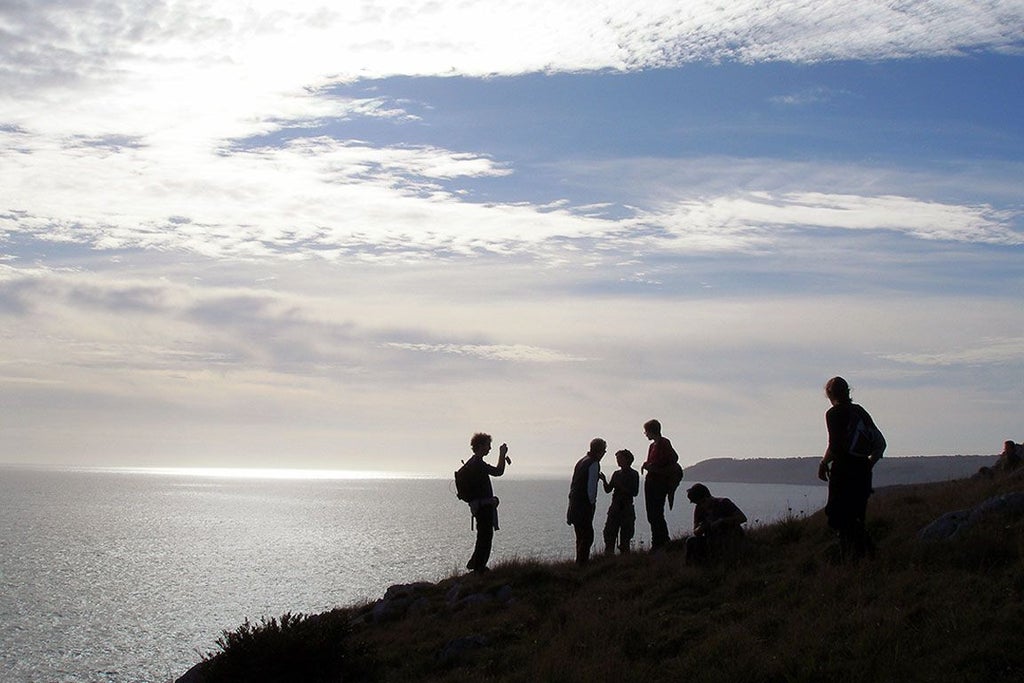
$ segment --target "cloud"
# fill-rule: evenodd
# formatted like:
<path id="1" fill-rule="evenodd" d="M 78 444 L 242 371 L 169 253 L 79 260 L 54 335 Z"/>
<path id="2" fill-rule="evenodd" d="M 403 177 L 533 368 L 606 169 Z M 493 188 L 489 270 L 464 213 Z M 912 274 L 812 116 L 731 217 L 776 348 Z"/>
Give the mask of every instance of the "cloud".
<path id="1" fill-rule="evenodd" d="M 647 225 L 665 226 L 683 244 L 697 248 L 722 249 L 748 249 L 769 243 L 777 230 L 802 229 L 883 230 L 899 232 L 919 239 L 1007 245 L 1024 245 L 1024 235 L 1012 227 L 1017 214 L 987 206 L 960 206 L 896 196 L 864 196 L 806 192 L 775 193 L 750 192 L 742 195 L 682 201 L 641 216 L 638 220 Z"/>
<path id="2" fill-rule="evenodd" d="M 965 348 L 957 348 L 929 353 L 923 352 L 889 354 L 882 357 L 897 363 L 930 367 L 1000 365 L 1019 364 L 1024 362 L 1024 337 L 999 337 L 997 338 L 980 338 L 976 346 Z"/>
<path id="3" fill-rule="evenodd" d="M 110 157 L 108 151 L 55 149 L 39 144 L 31 152 L 15 155 L 0 170 L 0 183 L 17 204 L 0 217 L 0 226 L 12 233 L 26 233 L 45 240 L 83 244 L 102 249 L 175 249 L 222 257 L 261 257 L 288 252 L 328 258 L 351 253 L 406 252 L 424 249 L 461 250 L 527 238 L 532 234 L 579 234 L 586 223 L 563 210 L 538 214 L 523 206 L 466 204 L 437 184 L 443 180 L 506 176 L 510 171 L 485 156 L 427 147 L 371 147 L 356 143 L 319 138 L 207 157 L 164 150 L 130 148 Z"/>
<path id="4" fill-rule="evenodd" d="M 1024 9 L 1016 2 L 988 3 L 981 12 L 952 0 L 937 0 L 898 4 L 876 1 L 851 3 L 805 1 L 782 3 L 734 2 L 727 5 L 700 2 L 687 4 L 679 11 L 668 11 L 679 7 L 673 3 L 660 4 L 633 20 L 617 19 L 615 26 L 628 36 L 627 45 L 633 48 L 632 62 L 645 63 L 661 60 L 664 65 L 674 65 L 696 59 L 718 60 L 815 62 L 825 60 L 880 59 L 961 54 L 971 48 L 1019 50 Z"/>
<path id="5" fill-rule="evenodd" d="M 514 259 L 461 260 L 400 269 L 324 262 L 185 260 L 147 251 L 118 263 L 96 253 L 91 269 L 0 266 L 0 298 L 1 306 L 0 373 L 15 386 L 8 407 L 20 417 L 7 453 L 34 445 L 43 458 L 91 457 L 97 462 L 145 462 L 145 453 L 159 453 L 158 462 L 222 462 L 274 464 L 287 452 L 297 466 L 374 466 L 372 457 L 347 459 L 349 453 L 406 453 L 409 441 L 421 444 L 420 461 L 402 465 L 406 470 L 432 470 L 455 436 L 496 424 L 536 466 L 575 448 L 600 429 L 605 437 L 631 446 L 640 438 L 639 425 L 649 416 L 670 416 L 676 433 L 685 432 L 689 458 L 725 455 L 720 436 L 732 429 L 774 429 L 775 455 L 814 452 L 820 438 L 821 384 L 830 374 L 846 373 L 875 411 L 894 427 L 913 419 L 918 403 L 906 401 L 907 382 L 945 387 L 926 393 L 932 413 L 956 415 L 951 424 L 920 426 L 927 438 L 901 439 L 904 453 L 956 447 L 975 440 L 977 413 L 962 410 L 965 392 L 1015 396 L 1020 344 L 1018 302 L 1014 297 L 929 296 L 891 292 L 877 299 L 812 290 L 644 296 L 612 291 L 581 291 L 578 272 L 587 268 L 596 282 L 617 280 L 620 271 L 571 262 L 560 268 L 524 268 Z M 1006 363 L 984 368 L 909 363 L 911 357 L 981 348 L 1006 339 Z M 981 421 L 995 431 L 1006 408 L 997 406 Z"/>
<path id="6" fill-rule="evenodd" d="M 31 4 L 7 3 L 2 11 L 6 32 L 3 55 L 9 74 L 60 83 L 122 71 L 158 72 L 162 64 L 178 68 L 188 63 L 247 64 L 279 82 L 287 80 L 289 71 L 309 74 L 315 67 L 342 78 L 373 77 L 394 74 L 441 75 L 455 73 L 478 75 L 531 71 L 667 66 L 703 59 L 790 60 L 851 59 L 953 54 L 968 48 L 1019 49 L 1024 8 L 1011 0 L 968 5 L 954 0 L 926 0 L 901 4 L 872 0 L 855 3 L 810 1 L 775 3 L 740 0 L 725 5 L 709 0 L 694 0 L 681 5 L 671 0 L 650 0 L 639 5 L 610 1 L 565 1 L 553 5 L 535 0 L 502 2 L 371 1 L 345 12 L 332 11 L 313 1 L 235 3 L 230 1 L 141 3 L 97 0 L 68 5 L 57 0 L 40 0 Z"/>
<path id="7" fill-rule="evenodd" d="M 697 61 L 805 61 L 896 58 L 959 54 L 971 50 L 1021 51 L 1024 8 L 1015 1 L 964 4 L 953 0 L 928 0 L 900 5 L 874 0 L 856 3 L 810 1 L 767 4 L 753 0 L 731 2 L 654 0 L 637 5 L 619 2 L 438 2 L 431 0 L 362 3 L 356 11 L 335 12 L 314 1 L 246 3 L 244 9 L 234 2 L 140 2 L 97 0 L 68 4 L 53 0 L 8 4 L 0 8 L 0 26 L 7 27 L 0 45 L 1 122 L 29 123 L 45 131 L 67 130 L 69 118 L 83 135 L 170 135 L 185 123 L 193 135 L 228 137 L 253 132 L 273 120 L 311 120 L 331 114 L 317 90 L 332 82 L 400 75 L 437 76 L 482 76 L 581 70 L 633 70 L 676 66 Z"/>
<path id="8" fill-rule="evenodd" d="M 468 344 L 429 344 L 391 343 L 387 345 L 394 348 L 427 353 L 436 353 L 471 356 L 487 360 L 511 362 L 550 363 L 580 361 L 584 359 L 554 350 L 522 345 L 490 345 Z"/>
<path id="9" fill-rule="evenodd" d="M 133 273 L 146 262 L 140 259 L 124 273 L 90 273 L 0 266 L 0 314 L 15 322 L 1 341 L 7 366 L 54 378 L 101 370 L 113 384 L 134 383 L 133 377 L 150 374 L 159 385 L 179 376 L 195 377 L 212 372 L 243 376 L 261 374 L 263 383 L 287 386 L 298 380 L 343 383 L 368 380 L 368 368 L 375 368 L 372 381 L 378 384 L 409 383 L 408 375 L 399 369 L 430 363 L 429 355 L 513 363 L 553 364 L 584 360 L 572 354 L 541 345 L 512 341 L 493 342 L 467 320 L 465 333 L 452 332 L 455 317 L 438 315 L 449 307 L 448 302 L 432 302 L 428 283 L 438 279 L 426 275 L 406 292 L 378 276 L 366 297 L 325 298 L 314 284 L 307 293 L 297 290 L 280 291 L 259 285 L 245 286 L 179 282 L 155 275 L 141 280 Z M 316 269 L 286 263 L 283 270 L 290 278 L 300 271 L 307 280 Z M 395 304 L 395 297 L 412 300 L 408 308 Z M 334 287 L 339 277 L 328 269 Z M 537 333 L 522 331 L 524 339 Z M 377 311 L 394 312 L 381 317 Z"/>
<path id="10" fill-rule="evenodd" d="M 1018 3 L 993 2 L 980 7 L 938 0 L 897 7 L 881 2 L 848 3 L 668 2 L 505 3 L 367 2 L 352 12 L 333 12 L 314 2 L 236 4 L 231 2 L 140 3 L 99 0 L 69 5 L 45 1 L 0 7 L 0 25 L 10 39 L 0 45 L 0 229 L 52 242 L 104 250 L 179 250 L 219 258 L 296 258 L 402 260 L 488 253 L 536 255 L 573 247 L 572 240 L 595 240 L 606 248 L 629 248 L 650 239 L 674 251 L 753 250 L 771 245 L 777 231 L 799 226 L 893 230 L 920 239 L 1019 245 L 1010 214 L 982 205 L 960 205 L 839 188 L 823 191 L 812 183 L 780 190 L 764 185 L 736 194 L 733 172 L 717 191 L 637 201 L 656 182 L 651 175 L 624 186 L 637 193 L 613 203 L 604 196 L 577 206 L 522 196 L 484 203 L 467 190 L 474 182 L 522 181 L 510 162 L 484 153 L 426 145 L 379 145 L 318 134 L 329 123 L 372 120 L 427 124 L 407 104 L 382 97 L 342 98 L 330 96 L 330 83 L 391 75 L 484 75 L 672 66 L 697 60 L 819 60 L 951 54 L 963 49 L 1013 50 L 1020 45 L 1024 10 Z"/>
<path id="11" fill-rule="evenodd" d="M 761 160 L 690 161 L 675 167 L 674 187 L 667 190 L 657 162 L 644 169 L 624 164 L 599 171 L 628 179 L 632 202 L 651 196 L 651 206 L 603 204 L 479 202 L 459 191 L 462 183 L 483 179 L 513 180 L 510 166 L 488 156 L 424 146 L 373 147 L 360 142 L 302 137 L 276 146 L 238 148 L 210 157 L 153 150 L 129 140 L 107 140 L 97 148 L 76 142 L 53 149 L 44 144 L 14 155 L 0 169 L 0 182 L 20 204 L 0 217 L 0 229 L 42 240 L 104 250 L 133 249 L 192 252 L 214 258 L 362 259 L 396 261 L 492 254 L 523 254 L 544 260 L 568 256 L 577 241 L 622 255 L 644 245 L 678 253 L 765 250 L 794 230 L 892 231 L 914 239 L 1014 246 L 1024 242 L 1016 213 L 984 204 L 956 204 L 905 196 L 795 190 L 802 183 L 857 184 L 858 170 L 792 164 L 789 176 L 779 175 L 778 190 L 757 189 L 756 183 L 780 173 L 780 165 Z M 704 168 L 704 184 L 720 175 L 720 184 L 692 187 L 679 167 Z M 681 186 L 707 195 L 665 200 Z M 6 133 L 11 146 L 29 147 L 23 132 Z"/>
<path id="12" fill-rule="evenodd" d="M 953 159 L 937 167 L 876 163 L 866 160 L 839 162 L 828 159 L 811 159 L 715 155 L 688 157 L 670 157 L 632 156 L 610 160 L 594 159 L 550 162 L 549 175 L 566 178 L 568 188 L 583 187 L 611 202 L 649 208 L 705 198 L 754 195 L 768 193 L 777 196 L 813 193 L 867 197 L 898 196 L 951 205 L 969 206 L 979 198 L 994 206 L 1018 206 L 1020 180 L 1024 177 L 1024 164 L 1015 159 Z"/>
<path id="13" fill-rule="evenodd" d="M 797 92 L 786 95 L 780 95 L 769 98 L 770 102 L 784 106 L 800 107 L 827 103 L 839 97 L 849 95 L 846 91 L 819 86 L 801 90 Z"/>

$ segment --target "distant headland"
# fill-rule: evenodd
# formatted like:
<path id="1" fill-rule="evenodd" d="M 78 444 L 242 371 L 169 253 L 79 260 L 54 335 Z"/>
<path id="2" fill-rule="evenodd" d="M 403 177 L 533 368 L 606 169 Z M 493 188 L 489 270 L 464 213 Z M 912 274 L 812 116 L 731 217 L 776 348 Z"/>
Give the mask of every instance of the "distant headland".
<path id="1" fill-rule="evenodd" d="M 712 458 L 684 468 L 684 480 L 691 481 L 808 485 L 820 484 L 817 475 L 818 456 L 784 458 Z M 895 485 L 940 482 L 969 477 L 978 472 L 979 468 L 995 465 L 998 455 L 946 455 L 935 456 L 884 457 L 875 468 L 873 478 L 875 487 Z"/>

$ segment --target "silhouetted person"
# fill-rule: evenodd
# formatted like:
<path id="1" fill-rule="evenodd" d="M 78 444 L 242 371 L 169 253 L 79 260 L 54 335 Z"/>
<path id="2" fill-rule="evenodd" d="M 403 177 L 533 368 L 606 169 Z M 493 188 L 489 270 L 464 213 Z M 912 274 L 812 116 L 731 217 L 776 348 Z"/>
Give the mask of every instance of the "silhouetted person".
<path id="1" fill-rule="evenodd" d="M 828 437 L 828 446 L 818 468 L 818 478 L 828 482 L 828 498 L 825 510 L 830 527 L 839 533 L 841 559 L 855 559 L 874 553 L 874 545 L 865 528 L 867 501 L 872 492 L 872 469 L 884 452 L 886 445 L 884 438 L 865 409 L 851 401 L 849 384 L 841 377 L 834 377 L 825 384 L 825 394 L 833 406 L 825 414 Z"/>
<path id="2" fill-rule="evenodd" d="M 745 514 L 728 498 L 713 497 L 707 487 L 703 484 L 697 483 L 687 490 L 688 500 L 695 505 L 694 512 L 693 535 L 686 540 L 686 563 L 691 564 L 703 563 L 713 556 L 734 547 L 743 537 L 742 525 L 747 521 Z"/>
<path id="3" fill-rule="evenodd" d="M 628 450 L 624 449 L 616 452 L 615 456 L 618 467 L 609 480 L 600 475 L 604 485 L 605 492 L 612 494 L 603 531 L 606 554 L 614 554 L 617 539 L 620 553 L 628 553 L 635 530 L 635 516 L 634 499 L 639 493 L 640 480 L 639 473 L 631 466 L 634 461 L 634 455 Z"/>
<path id="4" fill-rule="evenodd" d="M 499 502 L 493 493 L 490 476 L 503 476 L 506 465 L 510 461 L 507 456 L 508 448 L 506 444 L 501 444 L 499 451 L 499 462 L 497 466 L 490 465 L 482 459 L 491 451 L 492 436 L 484 433 L 476 433 L 471 440 L 472 456 L 465 464 L 471 472 L 470 478 L 473 493 L 470 498 L 469 505 L 475 521 L 476 531 L 476 541 L 473 554 L 467 564 L 467 568 L 478 573 L 489 570 L 487 566 L 491 552 L 494 530 L 498 528 L 496 508 Z"/>
<path id="5" fill-rule="evenodd" d="M 606 451 L 606 442 L 602 439 L 596 438 L 591 441 L 587 454 L 576 463 L 573 472 L 568 497 L 567 523 L 573 526 L 576 539 L 576 564 L 581 565 L 588 563 L 591 548 L 594 538 L 593 518 L 595 514 L 598 485 L 601 476 L 599 463 Z"/>
<path id="6" fill-rule="evenodd" d="M 1012 440 L 1007 440 L 997 462 L 996 468 L 1004 472 L 1010 472 L 1018 468 L 1021 463 L 1021 447 Z"/>
<path id="7" fill-rule="evenodd" d="M 653 418 L 644 424 L 645 435 L 651 441 L 647 457 L 641 468 L 642 472 L 646 471 L 644 485 L 645 503 L 647 518 L 651 528 L 651 550 L 658 550 L 669 542 L 669 534 L 665 514 L 665 506 L 679 481 L 678 456 L 670 441 L 661 434 L 661 423 Z"/>

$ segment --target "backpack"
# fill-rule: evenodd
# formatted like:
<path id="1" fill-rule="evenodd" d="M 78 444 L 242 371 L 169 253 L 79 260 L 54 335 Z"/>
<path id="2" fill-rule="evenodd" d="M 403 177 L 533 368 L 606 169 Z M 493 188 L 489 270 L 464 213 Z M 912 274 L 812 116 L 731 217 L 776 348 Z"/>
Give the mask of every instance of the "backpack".
<path id="1" fill-rule="evenodd" d="M 670 491 L 674 492 L 678 488 L 684 477 L 683 467 L 677 461 L 671 466 L 666 475 L 668 487 Z"/>
<path id="2" fill-rule="evenodd" d="M 851 424 L 849 453 L 855 456 L 866 457 L 878 452 L 880 458 L 887 445 L 883 435 L 863 409 L 855 410 Z"/>
<path id="3" fill-rule="evenodd" d="M 684 477 L 683 469 L 679 461 L 679 457 L 677 452 L 672 446 L 670 458 L 672 462 L 661 475 L 662 481 L 667 493 L 667 501 L 670 510 L 673 509 L 675 493 Z"/>
<path id="4" fill-rule="evenodd" d="M 669 510 L 673 509 L 675 493 L 677 489 L 684 477 L 683 468 L 677 461 L 669 466 L 665 474 L 665 484 L 667 488 L 667 499 Z"/>
<path id="5" fill-rule="evenodd" d="M 465 462 L 454 474 L 456 493 L 458 499 L 468 503 L 480 498 L 483 496 L 481 479 L 484 474 L 479 466 L 471 466 L 472 460 Z"/>

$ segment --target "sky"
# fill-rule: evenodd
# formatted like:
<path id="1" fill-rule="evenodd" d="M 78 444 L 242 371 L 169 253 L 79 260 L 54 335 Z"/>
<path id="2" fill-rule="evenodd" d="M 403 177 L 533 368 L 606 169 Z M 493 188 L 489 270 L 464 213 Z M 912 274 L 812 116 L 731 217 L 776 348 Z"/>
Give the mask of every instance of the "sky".
<path id="1" fill-rule="evenodd" d="M 890 456 L 999 453 L 1006 438 L 1024 442 L 1024 0 L 569 1 L 371 0 L 350 3 L 93 0 L 13 0 L 0 6 L 0 463 L 150 467 L 284 468 L 450 474 L 479 430 L 510 446 L 511 474 L 566 474 L 594 436 L 644 457 L 643 422 L 658 417 L 686 465 L 711 457 L 795 457 L 824 451 L 825 380 L 841 374 L 887 436 Z"/>

